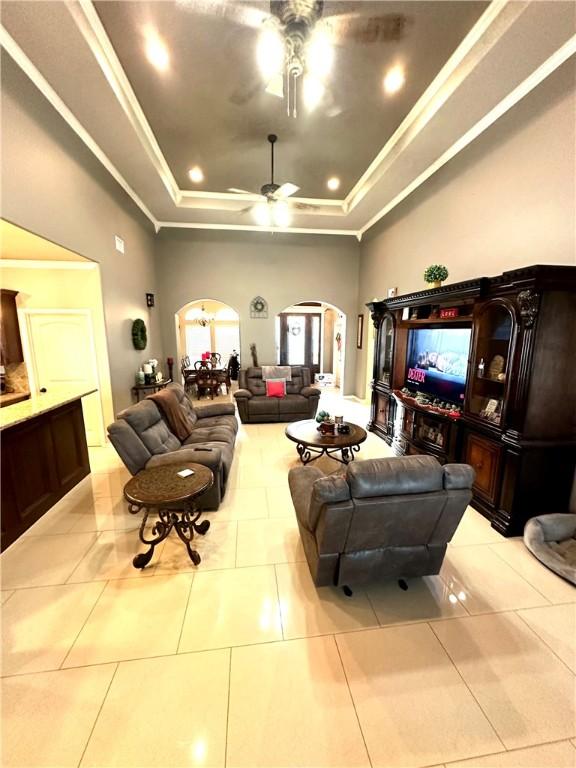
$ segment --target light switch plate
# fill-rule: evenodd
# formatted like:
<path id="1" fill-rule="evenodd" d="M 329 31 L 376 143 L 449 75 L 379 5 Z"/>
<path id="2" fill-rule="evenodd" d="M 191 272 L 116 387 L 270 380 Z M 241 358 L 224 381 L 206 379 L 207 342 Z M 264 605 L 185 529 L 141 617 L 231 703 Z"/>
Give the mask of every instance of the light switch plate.
<path id="1" fill-rule="evenodd" d="M 124 253 L 125 251 L 125 247 L 124 240 L 120 237 L 116 235 L 115 238 L 115 244 L 116 250 L 120 252 L 120 253 Z"/>

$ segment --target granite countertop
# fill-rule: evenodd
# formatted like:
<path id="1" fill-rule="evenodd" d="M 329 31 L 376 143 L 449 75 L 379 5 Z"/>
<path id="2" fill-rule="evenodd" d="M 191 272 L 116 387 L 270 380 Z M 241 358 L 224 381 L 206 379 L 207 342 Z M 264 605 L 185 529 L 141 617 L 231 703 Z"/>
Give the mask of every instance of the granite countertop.
<path id="1" fill-rule="evenodd" d="M 98 390 L 94 388 L 86 389 L 70 388 L 72 389 L 63 389 L 56 392 L 39 394 L 31 394 L 30 399 L 4 407 L 0 411 L 0 430 L 4 429 L 29 420 L 37 416 L 79 399 Z"/>

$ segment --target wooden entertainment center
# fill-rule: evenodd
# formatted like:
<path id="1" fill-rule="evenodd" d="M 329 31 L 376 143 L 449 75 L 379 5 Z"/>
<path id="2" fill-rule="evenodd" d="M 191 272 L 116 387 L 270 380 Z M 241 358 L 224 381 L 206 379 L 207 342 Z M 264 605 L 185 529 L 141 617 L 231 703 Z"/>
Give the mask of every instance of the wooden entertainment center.
<path id="1" fill-rule="evenodd" d="M 459 461 L 471 464 L 476 472 L 472 505 L 490 520 L 494 528 L 506 536 L 521 535 L 526 520 L 538 514 L 567 511 L 576 463 L 576 267 L 538 265 L 379 301 L 368 303 L 376 331 L 370 428 L 390 445 L 397 455 L 433 454 L 441 463 Z M 427 338 L 446 337 L 438 342 L 444 351 L 420 351 L 414 364 L 416 350 L 414 329 L 462 329 L 468 357 L 449 352 L 448 334 L 430 334 Z M 452 398 L 426 391 L 428 381 L 439 391 L 452 393 Z M 459 381 L 463 393 L 454 397 Z"/>

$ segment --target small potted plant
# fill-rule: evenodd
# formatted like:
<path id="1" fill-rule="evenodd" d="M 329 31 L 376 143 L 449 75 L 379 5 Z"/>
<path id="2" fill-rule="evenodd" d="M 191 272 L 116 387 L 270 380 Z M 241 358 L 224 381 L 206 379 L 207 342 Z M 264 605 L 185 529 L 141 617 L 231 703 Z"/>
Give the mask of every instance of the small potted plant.
<path id="1" fill-rule="evenodd" d="M 424 278 L 430 288 L 437 288 L 441 286 L 442 282 L 447 279 L 449 274 L 447 268 L 443 265 L 431 265 L 424 270 Z"/>

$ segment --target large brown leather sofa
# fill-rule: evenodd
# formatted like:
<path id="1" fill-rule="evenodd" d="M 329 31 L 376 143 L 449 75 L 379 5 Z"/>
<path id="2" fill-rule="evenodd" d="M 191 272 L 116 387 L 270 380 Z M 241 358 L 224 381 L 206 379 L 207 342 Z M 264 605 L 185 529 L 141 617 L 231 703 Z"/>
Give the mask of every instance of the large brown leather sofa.
<path id="1" fill-rule="evenodd" d="M 375 580 L 400 579 L 439 573 L 447 547 L 471 498 L 474 470 L 467 464 L 447 464 L 442 467 L 435 458 L 426 455 L 357 461 L 348 466 L 345 474 L 324 475 L 317 467 L 295 467 L 290 470 L 289 483 L 301 537 L 312 578 L 317 586 L 336 585 L 346 587 Z"/>
<path id="2" fill-rule="evenodd" d="M 119 413 L 115 422 L 108 426 L 109 438 L 127 468 L 133 475 L 145 468 L 180 462 L 194 462 L 209 467 L 213 472 L 215 481 L 211 489 L 202 495 L 197 501 L 199 509 L 217 509 L 225 493 L 233 458 L 235 440 L 238 427 L 234 405 L 230 403 L 216 403 L 194 408 L 182 386 L 176 382 L 167 386 L 174 390 L 189 422 L 194 423 L 191 433 L 183 443 L 171 430 L 163 414 L 154 401 L 147 398 Z"/>
<path id="3" fill-rule="evenodd" d="M 291 366 L 291 380 L 286 382 L 286 396 L 282 398 L 266 396 L 266 385 L 262 375 L 262 367 L 253 367 L 239 370 L 239 388 L 234 394 L 242 423 L 285 422 L 290 422 L 314 418 L 317 410 L 320 396 L 320 390 L 311 386 L 311 376 L 309 368 L 301 366 Z"/>

